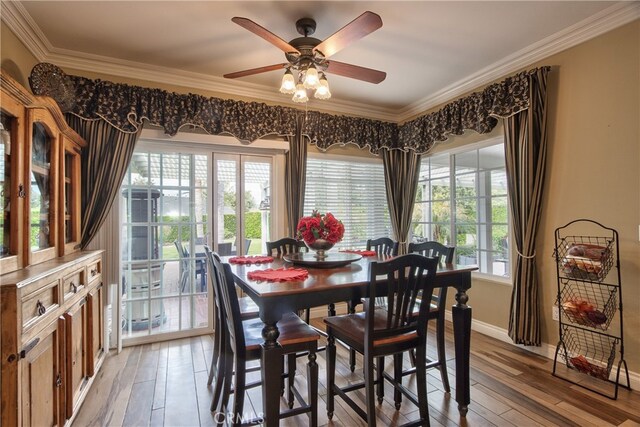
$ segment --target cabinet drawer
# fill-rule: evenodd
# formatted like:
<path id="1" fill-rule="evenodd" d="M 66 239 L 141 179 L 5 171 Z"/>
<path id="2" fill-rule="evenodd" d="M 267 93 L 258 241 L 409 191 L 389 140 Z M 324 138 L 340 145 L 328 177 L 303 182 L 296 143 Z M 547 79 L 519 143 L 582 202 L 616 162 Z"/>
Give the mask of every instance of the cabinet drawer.
<path id="1" fill-rule="evenodd" d="M 44 319 L 48 318 L 48 315 L 55 311 L 59 306 L 59 281 L 55 280 L 42 287 L 33 293 L 26 294 L 21 303 L 22 325 L 24 332 L 30 329 Z"/>
<path id="2" fill-rule="evenodd" d="M 63 296 L 65 302 L 70 298 L 84 289 L 86 281 L 86 272 L 84 268 L 82 268 L 64 277 L 63 282 Z"/>
<path id="3" fill-rule="evenodd" d="M 87 267 L 88 283 L 90 284 L 97 280 L 101 279 L 102 267 L 102 260 L 100 259 L 89 264 Z"/>

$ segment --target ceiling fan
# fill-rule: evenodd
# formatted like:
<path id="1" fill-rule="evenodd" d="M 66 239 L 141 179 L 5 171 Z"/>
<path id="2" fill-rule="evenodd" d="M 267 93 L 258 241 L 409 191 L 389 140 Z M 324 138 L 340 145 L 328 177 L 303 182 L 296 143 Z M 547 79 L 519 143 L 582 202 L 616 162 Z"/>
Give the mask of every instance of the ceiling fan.
<path id="1" fill-rule="evenodd" d="M 382 22 L 380 15 L 367 11 L 323 41 L 310 36 L 315 32 L 316 22 L 310 18 L 302 18 L 296 22 L 296 29 L 302 36 L 287 42 L 258 24 L 246 18 L 234 17 L 232 21 L 266 40 L 284 52 L 287 62 L 225 74 L 224 78 L 238 78 L 286 68 L 280 91 L 284 93 L 294 94 L 293 100 L 297 102 L 307 102 L 306 89 L 315 89 L 315 98 L 326 99 L 331 96 L 325 74 L 329 73 L 377 84 L 383 81 L 387 77 L 385 72 L 332 60 L 327 59 L 356 40 L 360 39 L 382 27 Z M 297 84 L 293 76 L 292 70 L 299 72 Z"/>

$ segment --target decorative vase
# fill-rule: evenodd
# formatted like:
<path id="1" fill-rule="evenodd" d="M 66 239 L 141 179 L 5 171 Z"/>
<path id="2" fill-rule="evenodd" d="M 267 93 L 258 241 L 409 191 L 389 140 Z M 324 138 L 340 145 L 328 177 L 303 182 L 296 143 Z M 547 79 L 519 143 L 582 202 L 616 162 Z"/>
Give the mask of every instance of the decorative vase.
<path id="1" fill-rule="evenodd" d="M 327 251 L 335 245 L 324 239 L 317 239 L 311 243 L 305 241 L 305 244 L 311 249 L 315 251 L 315 258 L 320 261 L 325 259 L 327 255 L 325 251 Z"/>

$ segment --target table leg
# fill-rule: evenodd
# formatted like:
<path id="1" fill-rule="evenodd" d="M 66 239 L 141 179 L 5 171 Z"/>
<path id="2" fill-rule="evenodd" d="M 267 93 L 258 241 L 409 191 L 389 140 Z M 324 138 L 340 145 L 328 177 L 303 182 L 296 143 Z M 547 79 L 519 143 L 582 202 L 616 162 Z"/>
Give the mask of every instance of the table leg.
<path id="1" fill-rule="evenodd" d="M 281 366 L 282 358 L 281 348 L 277 341 L 279 333 L 276 322 L 265 325 L 262 331 L 262 336 L 265 341 L 262 345 L 263 349 L 262 354 L 262 365 L 261 369 L 263 382 L 262 390 L 264 417 L 264 426 L 279 426 L 279 406 L 281 382 L 281 374 L 280 369 L 273 369 L 273 367 Z"/>
<path id="2" fill-rule="evenodd" d="M 462 416 L 466 416 L 470 399 L 470 378 L 469 374 L 470 352 L 471 318 L 471 307 L 467 306 L 468 296 L 464 290 L 459 290 L 456 296 L 457 304 L 452 307 L 452 311 L 455 345 L 456 383 L 456 399 L 459 411 Z"/>

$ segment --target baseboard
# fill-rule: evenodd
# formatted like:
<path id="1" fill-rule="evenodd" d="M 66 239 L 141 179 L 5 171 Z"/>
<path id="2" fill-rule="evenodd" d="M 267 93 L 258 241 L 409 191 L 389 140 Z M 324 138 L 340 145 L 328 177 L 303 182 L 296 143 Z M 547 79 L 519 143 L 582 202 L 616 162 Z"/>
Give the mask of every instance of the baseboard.
<path id="1" fill-rule="evenodd" d="M 472 322 L 472 330 L 483 334 L 498 340 L 530 352 L 547 358 L 553 361 L 555 354 L 555 346 L 544 342 L 540 347 L 519 345 L 514 343 L 509 336 L 507 330 L 497 327 L 494 325 L 474 319 Z M 632 389 L 636 390 L 640 389 L 640 373 L 629 371 L 630 382 Z M 451 322 L 452 318 L 451 311 L 445 311 L 445 319 Z M 622 370 L 621 375 L 621 383 L 625 383 L 623 377 L 624 373 Z M 615 369 L 612 369 L 613 380 L 615 378 Z"/>
<path id="2" fill-rule="evenodd" d="M 503 342 L 544 357 L 553 360 L 555 355 L 555 346 L 544 342 L 540 347 L 528 346 L 514 344 L 508 334 L 508 331 L 491 324 L 474 319 L 472 322 L 472 330 L 479 333 L 483 334 Z M 629 371 L 630 382 L 632 390 L 640 390 L 640 374 L 635 372 Z M 314 307 L 311 310 L 310 318 L 322 318 L 327 316 L 327 307 Z M 335 305 L 337 315 L 345 314 L 347 311 L 346 303 L 339 303 Z M 452 321 L 451 311 L 445 311 L 445 320 Z M 621 372 L 621 382 L 624 383 L 623 372 Z M 616 371 L 612 368 L 612 374 Z M 359 308 L 363 307 L 360 304 Z"/>

